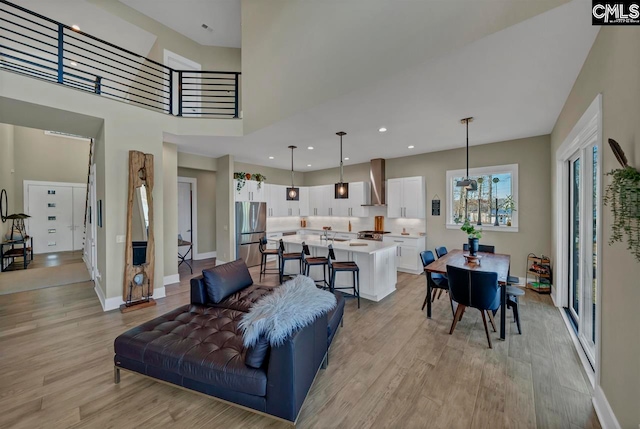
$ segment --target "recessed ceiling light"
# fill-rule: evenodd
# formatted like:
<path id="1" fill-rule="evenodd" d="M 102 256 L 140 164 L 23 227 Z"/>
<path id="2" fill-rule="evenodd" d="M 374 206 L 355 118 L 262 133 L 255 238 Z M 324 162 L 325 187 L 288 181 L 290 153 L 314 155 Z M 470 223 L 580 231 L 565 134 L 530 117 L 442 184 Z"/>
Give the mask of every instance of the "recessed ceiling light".
<path id="1" fill-rule="evenodd" d="M 78 65 L 75 61 L 71 61 L 70 64 L 71 66 L 76 67 Z"/>
<path id="2" fill-rule="evenodd" d="M 345 157 L 344 160 L 349 160 L 349 157 Z"/>
<path id="3" fill-rule="evenodd" d="M 308 146 L 308 150 L 312 150 L 315 148 L 312 146 Z"/>
<path id="4" fill-rule="evenodd" d="M 414 147 L 414 145 L 410 145 L 409 144 L 408 149 L 413 149 Z"/>
<path id="5" fill-rule="evenodd" d="M 272 156 L 267 157 L 271 160 L 272 160 L 275 158 Z"/>
<path id="6" fill-rule="evenodd" d="M 387 130 L 387 128 L 385 127 L 381 127 L 380 129 L 379 127 L 379 132 L 382 133 L 386 132 Z"/>
<path id="7" fill-rule="evenodd" d="M 311 164 L 307 164 L 307 167 L 311 167 L 313 165 Z"/>
<path id="8" fill-rule="evenodd" d="M 79 26 L 74 24 L 74 25 L 71 26 L 72 29 L 76 31 L 80 31 L 80 27 Z"/>

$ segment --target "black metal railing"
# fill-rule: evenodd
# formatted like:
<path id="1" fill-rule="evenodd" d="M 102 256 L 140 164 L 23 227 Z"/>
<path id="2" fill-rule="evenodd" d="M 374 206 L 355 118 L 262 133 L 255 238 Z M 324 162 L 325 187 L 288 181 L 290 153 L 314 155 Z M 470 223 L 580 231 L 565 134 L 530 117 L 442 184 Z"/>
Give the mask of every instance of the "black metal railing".
<path id="1" fill-rule="evenodd" d="M 118 100 L 178 116 L 234 118 L 239 117 L 239 72 L 175 70 L 162 64 L 7 1 L 0 0 L 0 68 Z"/>

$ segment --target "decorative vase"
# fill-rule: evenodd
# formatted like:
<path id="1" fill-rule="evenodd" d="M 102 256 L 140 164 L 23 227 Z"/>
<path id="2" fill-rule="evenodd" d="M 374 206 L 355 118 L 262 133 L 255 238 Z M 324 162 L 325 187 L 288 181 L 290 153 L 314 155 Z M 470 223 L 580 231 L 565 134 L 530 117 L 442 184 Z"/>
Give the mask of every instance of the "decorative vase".
<path id="1" fill-rule="evenodd" d="M 469 254 L 472 256 L 476 256 L 478 251 L 479 245 L 479 239 L 470 237 L 468 239 L 469 250 Z"/>

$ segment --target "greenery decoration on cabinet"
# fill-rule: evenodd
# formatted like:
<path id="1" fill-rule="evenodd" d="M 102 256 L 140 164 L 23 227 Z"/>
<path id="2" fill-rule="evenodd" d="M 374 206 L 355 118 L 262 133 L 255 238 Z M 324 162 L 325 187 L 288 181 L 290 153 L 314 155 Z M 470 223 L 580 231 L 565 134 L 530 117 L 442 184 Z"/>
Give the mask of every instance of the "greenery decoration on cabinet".
<path id="1" fill-rule="evenodd" d="M 267 180 L 266 176 L 260 173 L 256 173 L 234 172 L 234 179 L 237 180 L 236 191 L 240 192 L 245 185 L 247 180 L 253 180 L 257 181 L 257 185 L 258 189 L 261 189 L 262 184 Z"/>
<path id="2" fill-rule="evenodd" d="M 640 173 L 635 168 L 628 165 L 627 159 L 619 144 L 614 139 L 608 139 L 609 143 L 622 168 L 615 169 L 607 173 L 612 179 L 606 190 L 604 198 L 604 204 L 610 207 L 613 217 L 613 221 L 611 225 L 612 231 L 609 244 L 623 241 L 623 236 L 626 236 L 627 248 L 638 261 L 640 261 Z"/>

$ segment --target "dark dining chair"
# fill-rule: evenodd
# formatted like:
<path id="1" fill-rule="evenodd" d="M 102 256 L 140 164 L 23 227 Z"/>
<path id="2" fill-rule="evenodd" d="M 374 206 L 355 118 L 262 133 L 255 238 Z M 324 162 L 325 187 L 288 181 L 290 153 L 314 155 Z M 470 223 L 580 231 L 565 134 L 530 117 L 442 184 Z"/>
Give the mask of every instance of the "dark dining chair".
<path id="1" fill-rule="evenodd" d="M 479 252 L 491 253 L 495 253 L 495 246 L 491 245 L 487 245 L 479 244 L 478 249 Z M 463 244 L 463 250 L 465 251 L 469 251 L 469 247 L 468 243 L 464 243 L 466 244 Z"/>
<path id="2" fill-rule="evenodd" d="M 284 271 L 285 263 L 288 261 L 299 261 L 299 273 L 302 274 L 302 259 L 303 261 L 302 251 L 298 252 L 292 252 L 286 253 L 284 243 L 282 239 L 279 240 L 278 254 L 279 256 L 279 280 L 281 285 L 285 274 Z"/>
<path id="3" fill-rule="evenodd" d="M 442 247 L 436 247 L 435 251 L 438 258 L 440 258 L 447 254 L 448 252 L 446 247 L 444 246 L 440 246 Z"/>
<path id="4" fill-rule="evenodd" d="M 447 265 L 447 269 L 449 285 L 449 292 L 452 299 L 458 303 L 458 306 L 450 330 L 450 334 L 453 333 L 458 322 L 461 318 L 466 308 L 470 307 L 478 309 L 481 313 L 489 348 L 493 348 L 486 320 L 485 314 L 488 316 L 495 333 L 496 330 L 493 314 L 500 306 L 500 287 L 498 284 L 498 274 L 495 272 L 474 271 Z"/>
<path id="5" fill-rule="evenodd" d="M 278 268 L 267 268 L 267 260 L 270 255 L 279 256 L 279 249 L 268 249 L 267 246 L 268 240 L 264 237 L 260 239 L 259 250 L 261 254 L 260 275 L 260 282 L 263 276 L 266 276 L 266 274 L 279 274 L 279 261 L 278 264 Z"/>
<path id="6" fill-rule="evenodd" d="M 495 246 L 491 245 L 487 245 L 479 244 L 478 252 L 492 253 L 495 253 Z M 508 276 L 507 283 L 508 284 L 518 284 L 520 281 L 519 277 L 512 276 Z M 463 250 L 468 252 L 469 248 L 468 243 L 464 243 L 466 244 L 463 244 Z"/>
<path id="7" fill-rule="evenodd" d="M 328 258 L 328 263 L 330 279 L 330 291 L 333 292 L 336 290 L 348 290 L 353 289 L 353 294 L 344 294 L 347 296 L 357 298 L 357 305 L 360 309 L 359 271 L 359 266 L 353 261 L 335 261 L 335 254 L 332 244 L 327 247 L 329 251 Z M 353 286 L 336 287 L 336 276 L 337 272 L 351 272 L 353 279 Z"/>
<path id="8" fill-rule="evenodd" d="M 303 273 L 308 277 L 310 273 L 311 266 L 322 266 L 323 272 L 323 280 L 314 280 L 315 284 L 321 283 L 323 288 L 330 286 L 327 280 L 328 257 L 312 257 L 310 252 L 309 247 L 305 242 L 302 242 L 302 250 Z"/>
<path id="9" fill-rule="evenodd" d="M 513 312 L 514 320 L 517 325 L 518 333 L 522 334 L 520 319 L 519 314 L 519 296 L 525 295 L 525 292 L 520 288 L 513 286 L 507 285 L 506 289 L 507 299 L 507 308 L 511 308 Z"/>
<path id="10" fill-rule="evenodd" d="M 449 288 L 447 278 L 442 274 L 425 272 L 426 279 L 428 285 L 431 284 L 432 294 L 431 298 L 427 293 L 421 309 L 423 312 L 429 298 L 433 303 L 436 297 L 436 293 L 439 293 L 438 298 L 440 298 L 440 294 L 444 291 L 448 292 Z M 420 253 L 420 257 L 423 265 L 423 268 L 435 261 L 435 258 L 432 251 L 427 250 Z"/>

